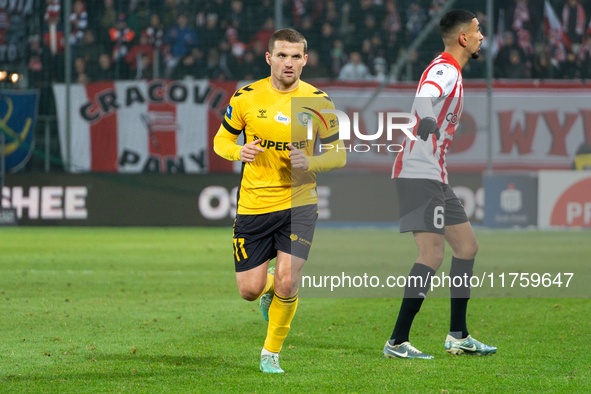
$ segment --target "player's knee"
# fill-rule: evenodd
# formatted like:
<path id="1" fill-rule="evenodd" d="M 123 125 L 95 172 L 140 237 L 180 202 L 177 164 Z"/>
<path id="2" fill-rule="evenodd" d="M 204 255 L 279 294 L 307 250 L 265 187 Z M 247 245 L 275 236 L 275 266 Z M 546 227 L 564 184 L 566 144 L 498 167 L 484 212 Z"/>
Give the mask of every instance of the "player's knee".
<path id="1" fill-rule="evenodd" d="M 291 276 L 292 275 L 288 275 L 280 278 L 276 276 L 275 279 L 274 285 L 275 291 L 278 295 L 283 297 L 287 297 L 291 296 L 292 289 Z"/>
<path id="2" fill-rule="evenodd" d="M 241 297 L 245 300 L 250 301 L 254 301 L 258 298 L 262 291 L 262 288 L 260 291 L 256 291 L 256 289 L 242 288 L 239 289 L 239 290 Z"/>
<path id="3" fill-rule="evenodd" d="M 478 251 L 479 245 L 477 240 L 473 239 L 472 241 L 467 241 L 462 244 L 458 249 L 459 250 L 454 250 L 454 255 L 460 258 L 469 260 L 470 259 L 474 259 Z"/>
<path id="4" fill-rule="evenodd" d="M 444 251 L 442 248 L 441 250 L 437 249 L 432 250 L 420 252 L 416 262 L 422 264 L 426 265 L 436 270 L 439 268 L 443 261 L 444 257 Z"/>

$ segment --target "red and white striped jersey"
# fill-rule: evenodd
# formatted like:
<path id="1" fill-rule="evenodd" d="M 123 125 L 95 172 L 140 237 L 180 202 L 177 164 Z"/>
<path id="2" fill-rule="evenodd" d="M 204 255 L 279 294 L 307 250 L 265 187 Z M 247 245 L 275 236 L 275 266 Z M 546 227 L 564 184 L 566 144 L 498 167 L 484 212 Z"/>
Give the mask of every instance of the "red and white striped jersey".
<path id="1" fill-rule="evenodd" d="M 405 178 L 432 179 L 447 184 L 448 180 L 446 154 L 457 129 L 462 110 L 463 98 L 462 76 L 460 67 L 456 60 L 450 55 L 444 52 L 431 62 L 421 77 L 411 112 L 416 117 L 417 121 L 412 133 L 417 136 L 418 124 L 422 118 L 430 116 L 436 119 L 440 132 L 439 140 L 433 133 L 425 142 L 419 137 L 414 141 L 406 136 L 403 142 L 403 149 L 398 155 L 394 164 L 392 178 Z M 426 100 L 430 105 L 424 105 Z"/>

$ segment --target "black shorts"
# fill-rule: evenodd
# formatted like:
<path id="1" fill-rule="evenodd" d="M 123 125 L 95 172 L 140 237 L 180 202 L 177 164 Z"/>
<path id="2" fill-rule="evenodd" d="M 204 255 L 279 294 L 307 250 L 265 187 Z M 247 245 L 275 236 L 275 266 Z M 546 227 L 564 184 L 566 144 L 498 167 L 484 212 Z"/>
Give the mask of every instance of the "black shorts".
<path id="1" fill-rule="evenodd" d="M 395 178 L 395 184 L 398 196 L 400 216 L 400 232 L 420 231 L 443 234 L 445 233 L 445 225 L 454 225 L 464 223 L 469 221 L 462 204 L 450 186 L 434 180 L 424 179 Z"/>
<path id="2" fill-rule="evenodd" d="M 234 224 L 234 231 L 233 240 L 235 267 L 236 272 L 242 272 L 252 269 L 277 256 L 278 250 L 307 260 L 312 242 L 318 213 L 318 206 L 314 204 L 260 215 L 237 215 Z"/>

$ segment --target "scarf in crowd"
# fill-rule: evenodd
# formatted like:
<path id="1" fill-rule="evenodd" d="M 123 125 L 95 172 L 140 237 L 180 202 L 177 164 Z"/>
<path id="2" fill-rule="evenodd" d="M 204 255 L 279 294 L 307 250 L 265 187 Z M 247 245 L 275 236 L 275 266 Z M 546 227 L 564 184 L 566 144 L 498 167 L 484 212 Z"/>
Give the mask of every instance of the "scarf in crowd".
<path id="1" fill-rule="evenodd" d="M 514 14 L 513 22 L 512 26 L 515 31 L 519 31 L 523 29 L 524 22 L 530 21 L 530 16 L 528 6 L 526 0 L 521 0 L 517 2 Z"/>
<path id="2" fill-rule="evenodd" d="M 584 31 L 585 25 L 585 18 L 586 20 L 585 12 L 581 4 L 578 1 L 576 6 L 577 10 L 577 15 L 576 22 L 575 31 L 577 35 L 582 35 Z M 562 16 L 562 26 L 564 31 L 567 32 L 568 30 L 568 25 L 570 14 L 570 7 L 567 2 L 563 7 Z"/>

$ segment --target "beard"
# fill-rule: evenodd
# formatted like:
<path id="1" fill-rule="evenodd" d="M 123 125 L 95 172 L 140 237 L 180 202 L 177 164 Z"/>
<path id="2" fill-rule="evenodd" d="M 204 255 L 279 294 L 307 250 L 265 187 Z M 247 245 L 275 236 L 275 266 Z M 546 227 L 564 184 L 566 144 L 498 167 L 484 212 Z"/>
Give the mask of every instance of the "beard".
<path id="1" fill-rule="evenodd" d="M 480 54 L 479 52 L 474 52 L 471 56 L 471 58 L 475 60 L 479 58 Z"/>
<path id="2" fill-rule="evenodd" d="M 282 75 L 278 78 L 281 83 L 286 87 L 291 85 L 295 83 L 298 78 L 295 73 L 290 77 Z"/>

